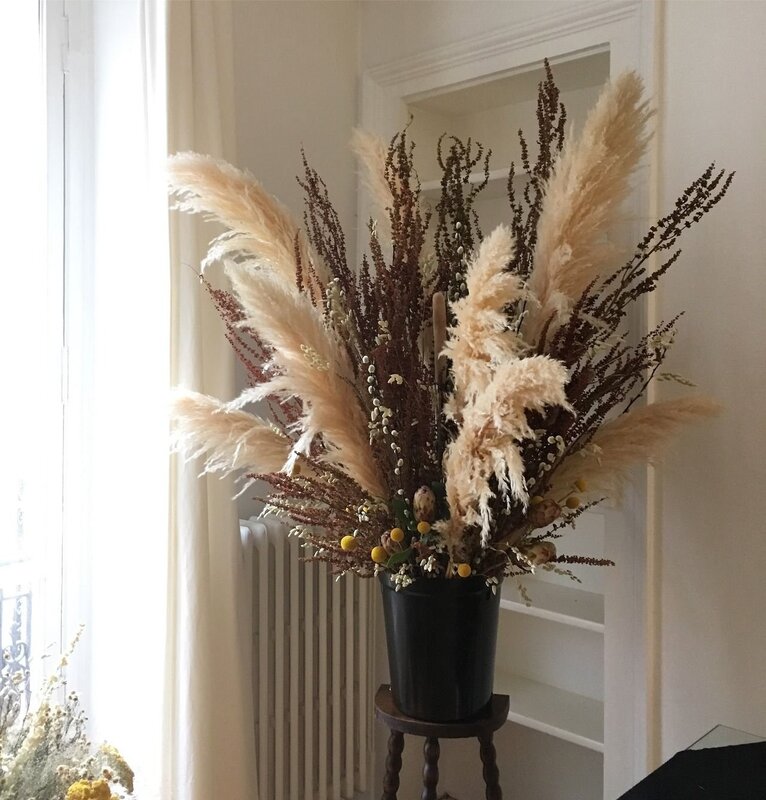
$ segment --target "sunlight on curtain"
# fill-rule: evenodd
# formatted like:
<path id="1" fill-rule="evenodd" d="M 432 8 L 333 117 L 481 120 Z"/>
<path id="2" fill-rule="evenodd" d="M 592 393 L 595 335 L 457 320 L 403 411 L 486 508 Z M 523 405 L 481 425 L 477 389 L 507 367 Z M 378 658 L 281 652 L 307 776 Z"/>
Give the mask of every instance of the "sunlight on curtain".
<path id="1" fill-rule="evenodd" d="M 175 460 L 171 485 L 170 613 L 169 618 L 165 796 L 196 800 L 218 797 L 256 800 L 251 660 L 252 654 L 252 586 L 246 582 L 240 533 L 233 498 L 235 490 L 231 479 L 199 478 L 200 462 L 184 464 Z M 170 152 L 192 150 L 233 160 L 234 117 L 233 98 L 232 18 L 231 3 L 176 0 L 169 4 L 168 140 Z M 171 265 L 173 280 L 172 383 L 221 397 L 234 396 L 233 357 L 216 314 L 196 275 L 211 237 L 220 232 L 187 215 L 173 214 L 171 224 Z M 220 268 L 212 267 L 207 274 L 214 283 L 222 277 Z"/>
<path id="2" fill-rule="evenodd" d="M 46 87 L 38 43 L 38 10 L 35 3 L 11 3 L 0 14 L 14 32 L 0 51 L 0 78 L 11 123 L 0 126 L 4 189 L 0 202 L 7 284 L 0 296 L 0 345 L 7 378 L 2 394 L 4 456 L 0 480 L 0 588 L 26 586 L 32 573 L 41 576 L 33 588 L 36 607 L 51 597 L 53 627 L 37 637 L 56 651 L 85 622 L 86 632 L 69 666 L 70 685 L 81 694 L 90 719 L 92 740 L 115 743 L 137 773 L 137 796 L 145 800 L 206 800 L 215 795 L 254 798 L 253 728 L 250 666 L 251 614 L 231 482 L 197 481 L 198 464 L 169 466 L 168 400 L 171 383 L 184 383 L 221 395 L 232 380 L 232 359 L 215 316 L 195 277 L 208 232 L 191 219 L 174 225 L 172 271 L 165 166 L 168 149 L 194 148 L 232 157 L 231 9 L 228 3 L 152 0 L 112 0 L 105 2 L 47 0 L 42 6 L 57 34 L 48 90 L 58 97 L 60 174 L 49 197 L 59 213 L 50 270 L 46 262 L 46 180 L 43 131 Z"/>
<path id="3" fill-rule="evenodd" d="M 92 209 L 69 208 L 70 215 L 92 216 L 92 230 L 83 232 L 90 242 L 90 261 L 74 266 L 68 299 L 83 312 L 70 320 L 73 327 L 85 325 L 83 363 L 77 390 L 87 415 L 80 427 L 81 471 L 68 479 L 79 484 L 79 495 L 84 508 L 81 553 L 89 563 L 82 571 L 89 649 L 90 711 L 93 738 L 114 741 L 137 771 L 137 795 L 145 799 L 159 797 L 166 609 L 168 513 L 168 427 L 170 279 L 168 265 L 167 201 L 164 174 L 166 147 L 165 11 L 163 2 L 122 0 L 79 6 L 87 15 L 72 37 L 76 47 L 79 32 L 90 42 L 92 128 L 72 146 L 70 170 L 74 181 L 77 169 L 92 170 L 82 195 Z"/>

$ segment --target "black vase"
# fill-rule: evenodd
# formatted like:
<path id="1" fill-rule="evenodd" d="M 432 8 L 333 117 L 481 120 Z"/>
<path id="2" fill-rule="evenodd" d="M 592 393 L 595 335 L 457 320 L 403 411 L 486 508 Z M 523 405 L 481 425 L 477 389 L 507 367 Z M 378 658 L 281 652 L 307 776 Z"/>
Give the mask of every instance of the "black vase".
<path id="1" fill-rule="evenodd" d="M 419 579 L 397 592 L 389 573 L 382 573 L 380 577 L 393 700 L 400 711 L 413 718 L 435 722 L 450 722 L 480 716 L 488 707 L 492 694 L 500 593 L 493 593 L 482 577 Z"/>

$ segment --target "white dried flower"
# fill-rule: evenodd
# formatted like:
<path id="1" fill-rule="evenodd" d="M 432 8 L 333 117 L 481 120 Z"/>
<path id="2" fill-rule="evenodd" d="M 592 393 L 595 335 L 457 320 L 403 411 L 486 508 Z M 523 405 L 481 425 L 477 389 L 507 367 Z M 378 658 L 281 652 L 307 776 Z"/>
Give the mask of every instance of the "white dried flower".
<path id="1" fill-rule="evenodd" d="M 428 557 L 420 560 L 419 564 L 421 568 L 425 572 L 433 573 L 437 571 L 438 567 L 436 559 L 434 555 L 429 555 Z"/>

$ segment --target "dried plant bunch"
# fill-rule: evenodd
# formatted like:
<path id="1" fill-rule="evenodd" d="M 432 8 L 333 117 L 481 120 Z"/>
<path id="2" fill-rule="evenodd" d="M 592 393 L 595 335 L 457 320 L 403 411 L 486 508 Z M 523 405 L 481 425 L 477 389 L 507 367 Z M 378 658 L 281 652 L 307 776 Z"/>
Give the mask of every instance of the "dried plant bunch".
<path id="1" fill-rule="evenodd" d="M 289 517 L 310 558 L 328 562 L 334 572 L 369 576 L 388 570 L 399 588 L 418 578 L 485 577 L 488 582 L 562 564 L 599 564 L 607 561 L 557 553 L 553 540 L 582 513 L 605 496 L 618 496 L 632 466 L 656 459 L 667 440 L 685 424 L 717 413 L 717 403 L 692 396 L 644 407 L 637 404 L 652 380 L 669 376 L 659 371 L 675 335 L 678 316 L 637 337 L 629 329 L 629 309 L 654 289 L 679 255 L 678 238 L 724 197 L 734 176 L 709 166 L 682 194 L 668 214 L 648 229 L 630 257 L 621 256 L 608 240 L 650 136 L 651 111 L 639 76 L 628 71 L 607 85 L 580 133 L 565 141 L 566 114 L 547 62 L 545 79 L 538 90 L 536 158 L 520 132 L 524 188 L 519 191 L 515 164 L 509 169 L 507 223 L 484 235 L 474 204 L 489 178 L 490 153 L 477 142 L 442 136 L 436 154 L 442 173 L 441 196 L 432 214 L 424 203 L 406 128 L 388 143 L 357 130 L 352 144 L 374 204 L 367 249 L 358 268 L 350 266 L 344 233 L 325 184 L 303 155 L 304 230 L 249 176 L 223 163 L 188 153 L 171 160 L 170 187 L 184 210 L 211 214 L 230 229 L 213 243 L 209 260 L 224 258 L 233 292 L 207 288 L 225 324 L 226 335 L 245 367 L 251 385 L 231 404 L 186 391 L 173 400 L 177 447 L 190 456 L 205 455 L 208 471 L 245 470 L 244 480 L 262 479 L 271 486 L 263 511 Z M 258 403 L 258 415 L 244 408 Z"/>
<path id="2" fill-rule="evenodd" d="M 55 670 L 43 685 L 37 702 L 25 707 L 29 675 L 14 672 L 9 665 L 13 659 L 4 658 L 4 665 L 0 672 L 0 800 L 18 800 L 23 797 L 39 800 L 124 800 L 134 795 L 134 773 L 117 749 L 106 742 L 95 749 L 86 733 L 86 718 L 77 693 L 67 690 L 66 666 L 82 634 L 82 627 Z"/>

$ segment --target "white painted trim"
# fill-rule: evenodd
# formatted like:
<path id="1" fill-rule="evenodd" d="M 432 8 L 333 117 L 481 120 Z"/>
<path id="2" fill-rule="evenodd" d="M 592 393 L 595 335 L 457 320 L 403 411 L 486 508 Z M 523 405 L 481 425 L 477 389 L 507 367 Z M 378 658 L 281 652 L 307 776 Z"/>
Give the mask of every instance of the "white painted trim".
<path id="1" fill-rule="evenodd" d="M 382 87 L 401 87 L 424 77 L 444 73 L 467 64 L 480 63 L 498 56 L 507 55 L 530 46 L 548 43 L 554 39 L 601 27 L 635 16 L 642 0 L 599 0 L 595 2 L 576 3 L 568 9 L 543 15 L 527 22 L 507 26 L 383 65 L 368 70 L 369 77 Z"/>
<path id="2" fill-rule="evenodd" d="M 364 71 L 362 76 L 361 119 L 363 127 L 388 138 L 407 121 L 407 102 L 533 68 L 548 56 L 553 64 L 608 48 L 612 75 L 626 68 L 636 69 L 644 78 L 650 96 L 659 94 L 655 81 L 655 10 L 653 0 L 601 0 L 575 3 L 563 11 L 542 15 L 531 21 L 502 28 Z M 625 560 L 619 587 L 613 582 L 611 591 L 613 623 L 605 628 L 605 657 L 612 662 L 614 675 L 605 678 L 605 797 L 616 797 L 646 773 L 658 753 L 660 725 L 660 689 L 657 669 L 659 654 L 659 601 L 654 587 L 658 533 L 653 523 L 657 500 L 656 484 L 650 477 L 646 484 L 626 493 L 624 514 L 607 513 L 620 528 L 619 545 L 613 555 Z M 650 217 L 656 209 L 656 184 L 635 193 L 638 216 Z M 644 329 L 652 315 L 651 308 L 640 314 L 640 329 Z M 364 196 L 360 191 L 360 221 L 367 218 Z M 655 152 L 648 157 L 649 173 L 656 169 Z"/>
<path id="3" fill-rule="evenodd" d="M 647 471 L 645 573 L 645 623 L 646 727 L 643 733 L 646 744 L 646 760 L 644 766 L 647 772 L 660 766 L 662 759 L 661 644 L 662 599 L 661 595 L 662 541 L 660 524 L 662 503 L 661 467 L 648 466 Z M 645 32 L 646 59 L 652 59 L 652 80 L 651 90 L 656 109 L 655 132 L 649 156 L 650 170 L 648 205 L 651 218 L 656 220 L 662 214 L 660 192 L 662 163 L 661 130 L 663 123 L 664 51 L 665 0 L 656 0 L 645 20 L 651 16 L 652 32 Z M 659 323 L 660 311 L 659 289 L 648 296 L 646 306 L 646 331 L 652 329 Z M 657 402 L 657 384 L 651 383 L 647 392 L 647 403 Z M 656 267 L 657 256 L 651 260 Z"/>

